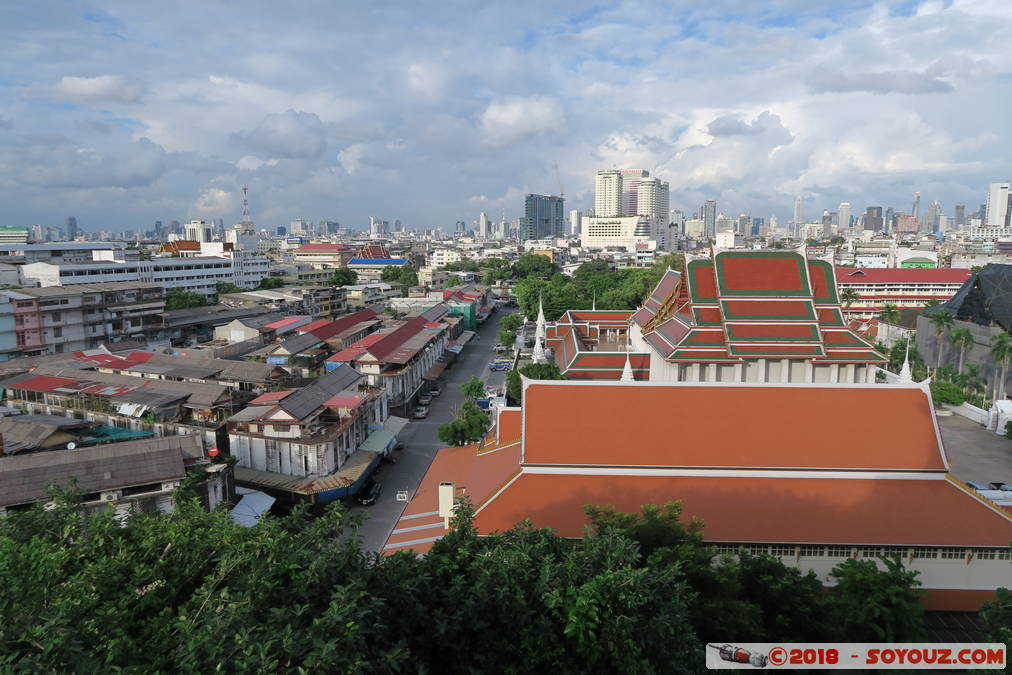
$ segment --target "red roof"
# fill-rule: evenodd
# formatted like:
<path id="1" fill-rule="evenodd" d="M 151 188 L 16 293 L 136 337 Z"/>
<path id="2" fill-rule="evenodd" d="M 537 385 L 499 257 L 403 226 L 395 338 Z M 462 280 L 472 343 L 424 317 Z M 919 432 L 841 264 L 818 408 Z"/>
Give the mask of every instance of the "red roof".
<path id="1" fill-rule="evenodd" d="M 300 327 L 297 329 L 299 333 L 308 333 L 332 323 L 332 320 L 328 319 L 321 319 Z"/>
<path id="2" fill-rule="evenodd" d="M 381 361 L 424 328 L 427 321 L 423 316 L 418 316 L 408 320 L 402 325 L 393 331 L 383 335 L 383 339 L 371 344 L 368 349 L 369 353 L 378 361 Z"/>
<path id="3" fill-rule="evenodd" d="M 51 392 L 59 388 L 68 388 L 78 384 L 79 380 L 50 376 L 40 375 L 13 385 L 9 385 L 9 388 L 46 393 Z"/>
<path id="4" fill-rule="evenodd" d="M 328 358 L 327 361 L 336 362 L 349 362 L 354 360 L 363 354 L 367 348 L 387 336 L 387 334 L 378 332 L 367 335 L 339 352 Z"/>
<path id="5" fill-rule="evenodd" d="M 263 328 L 270 330 L 276 330 L 293 324 L 306 319 L 310 317 L 299 315 L 301 316 L 293 316 L 285 317 L 277 321 L 264 325 Z"/>
<path id="6" fill-rule="evenodd" d="M 940 439 L 935 433 L 930 396 L 919 387 L 899 388 L 882 385 L 864 387 L 735 385 L 660 383 L 651 386 L 571 383 L 550 384 L 532 380 L 525 389 L 525 461 L 532 464 L 779 468 L 932 471 L 946 471 Z M 860 425 L 840 425 L 842 411 L 868 411 L 889 410 L 889 415 L 864 415 Z M 671 438 L 659 433 L 670 421 L 673 410 L 684 423 Z M 560 423 L 560 419 L 579 421 L 573 424 Z"/>
<path id="7" fill-rule="evenodd" d="M 266 393 L 252 400 L 248 405 L 251 406 L 275 403 L 298 390 L 293 389 L 291 390 L 286 390 Z"/>
<path id="8" fill-rule="evenodd" d="M 372 309 L 363 309 L 330 322 L 322 326 L 305 331 L 310 332 L 316 337 L 322 340 L 327 340 L 360 323 L 376 319 L 377 315 Z"/>
<path id="9" fill-rule="evenodd" d="M 837 283 L 942 283 L 961 284 L 969 278 L 971 273 L 969 269 L 929 268 L 858 268 L 836 267 L 835 272 Z"/>
<path id="10" fill-rule="evenodd" d="M 363 396 L 354 395 L 348 396 L 336 395 L 325 401 L 324 406 L 332 408 L 343 408 L 352 409 L 361 404 L 363 400 Z"/>

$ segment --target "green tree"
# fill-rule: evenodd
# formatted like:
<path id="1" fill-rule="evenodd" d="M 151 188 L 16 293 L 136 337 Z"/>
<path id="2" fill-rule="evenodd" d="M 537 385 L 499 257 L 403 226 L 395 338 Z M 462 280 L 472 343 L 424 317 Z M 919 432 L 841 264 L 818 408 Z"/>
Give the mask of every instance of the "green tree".
<path id="1" fill-rule="evenodd" d="M 284 280 L 280 277 L 264 277 L 257 287 L 257 290 L 267 290 L 280 288 L 284 286 L 285 284 Z"/>
<path id="2" fill-rule="evenodd" d="M 1005 399 L 1005 383 L 1009 361 L 1012 360 L 1012 337 L 1006 332 L 1002 331 L 992 337 L 991 346 L 991 353 L 996 363 L 1000 365 L 1000 375 L 998 376 L 995 388 L 995 400 Z"/>
<path id="3" fill-rule="evenodd" d="M 506 379 L 506 390 L 507 406 L 516 407 L 521 404 L 522 392 L 522 381 L 519 371 L 513 370 L 508 372 Z"/>
<path id="4" fill-rule="evenodd" d="M 938 379 L 934 379 L 930 384 L 933 402 L 937 405 L 944 403 L 954 405 L 961 405 L 965 400 L 965 396 L 961 387 L 954 383 Z"/>
<path id="5" fill-rule="evenodd" d="M 485 385 L 483 381 L 476 376 L 472 375 L 466 382 L 461 385 L 461 390 L 466 400 L 471 400 L 485 397 Z"/>
<path id="6" fill-rule="evenodd" d="M 522 256 L 513 264 L 511 272 L 513 278 L 518 280 L 533 276 L 540 278 L 547 278 L 558 272 L 559 268 L 546 256 L 534 254 L 527 254 Z"/>
<path id="7" fill-rule="evenodd" d="M 490 416 L 469 400 L 460 406 L 456 419 L 440 426 L 437 432 L 437 436 L 440 441 L 451 446 L 465 445 L 478 442 L 483 438 L 490 425 Z"/>
<path id="8" fill-rule="evenodd" d="M 215 285 L 216 292 L 218 296 L 224 294 L 237 293 L 248 290 L 226 282 L 217 282 Z"/>
<path id="9" fill-rule="evenodd" d="M 517 332 L 500 326 L 497 336 L 499 343 L 508 349 L 512 348 L 515 343 L 517 336 Z"/>
<path id="10" fill-rule="evenodd" d="M 345 268 L 339 268 L 334 270 L 334 271 L 330 278 L 330 283 L 335 286 L 343 286 L 352 285 L 357 284 L 358 276 L 356 271 Z"/>
<path id="11" fill-rule="evenodd" d="M 936 361 L 936 369 L 941 366 L 943 347 L 944 349 L 944 343 L 942 339 L 945 331 L 951 328 L 954 321 L 952 316 L 948 311 L 943 309 L 933 313 L 928 316 L 929 320 L 935 329 L 936 343 L 938 349 Z"/>
<path id="12" fill-rule="evenodd" d="M 901 319 L 901 314 L 898 308 L 892 304 L 886 303 L 882 311 L 878 315 L 879 320 L 891 324 L 898 324 Z"/>
<path id="13" fill-rule="evenodd" d="M 905 569 L 897 557 L 884 557 L 879 559 L 884 566 L 884 571 L 872 560 L 848 559 L 834 568 L 829 576 L 837 582 L 828 592 L 834 606 L 833 619 L 837 631 L 849 641 L 860 642 L 918 642 L 924 640 L 923 608 L 920 602 L 921 591 L 917 590 L 919 583 L 916 572 Z"/>
<path id="14" fill-rule="evenodd" d="M 541 364 L 532 363 L 520 368 L 520 372 L 529 379 L 540 380 L 561 380 L 566 379 L 561 373 L 558 367 L 553 361 L 549 363 Z"/>
<path id="15" fill-rule="evenodd" d="M 165 295 L 166 302 L 165 307 L 166 311 L 203 306 L 207 305 L 207 297 L 201 294 L 180 288 L 172 288 L 167 291 Z"/>
<path id="16" fill-rule="evenodd" d="M 523 323 L 522 317 L 519 314 L 513 313 L 503 317 L 499 324 L 500 328 L 504 328 L 510 330 L 518 330 Z"/>
<path id="17" fill-rule="evenodd" d="M 852 304 L 860 299 L 860 294 L 852 288 L 847 287 L 840 294 L 840 298 L 843 302 L 845 307 L 849 309 Z"/>
<path id="18" fill-rule="evenodd" d="M 974 346 L 974 338 L 972 333 L 967 328 L 960 328 L 949 331 L 949 340 L 953 346 L 959 349 L 959 358 L 957 371 L 959 375 L 963 374 L 966 351 Z"/>
<path id="19" fill-rule="evenodd" d="M 889 361 L 889 370 L 895 373 L 899 373 L 907 353 L 907 346 L 908 338 L 904 337 L 896 340 L 888 353 Z M 926 369 L 925 361 L 917 348 L 915 343 L 911 341 L 909 351 L 909 357 L 911 369 L 915 374 Z"/>
<path id="20" fill-rule="evenodd" d="M 1012 593 L 1006 588 L 998 588 L 996 595 L 996 599 L 985 603 L 981 609 L 980 614 L 983 624 L 983 632 L 988 642 L 1004 643 L 1006 647 L 1006 659 L 1008 660 L 1008 654 L 1012 653 Z"/>

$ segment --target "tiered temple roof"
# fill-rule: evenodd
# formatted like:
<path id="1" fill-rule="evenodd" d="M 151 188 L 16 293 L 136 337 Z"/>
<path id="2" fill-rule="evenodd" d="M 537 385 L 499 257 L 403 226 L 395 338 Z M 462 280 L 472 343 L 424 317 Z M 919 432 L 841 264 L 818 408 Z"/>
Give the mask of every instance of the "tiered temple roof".
<path id="1" fill-rule="evenodd" d="M 665 360 L 679 362 L 713 362 L 768 358 L 795 359 L 843 363 L 882 363 L 886 361 L 872 346 L 849 329 L 843 319 L 833 268 L 828 261 L 807 259 L 803 251 L 729 251 L 718 251 L 711 257 L 687 257 L 682 273 L 668 270 L 632 319 L 641 329 L 645 341 Z"/>

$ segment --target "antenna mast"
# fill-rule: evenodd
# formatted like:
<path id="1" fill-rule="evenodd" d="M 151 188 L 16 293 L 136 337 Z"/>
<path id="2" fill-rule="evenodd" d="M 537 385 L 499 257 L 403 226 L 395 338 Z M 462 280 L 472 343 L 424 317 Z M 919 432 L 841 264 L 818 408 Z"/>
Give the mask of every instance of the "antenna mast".
<path id="1" fill-rule="evenodd" d="M 249 216 L 248 201 L 247 196 L 248 186 L 244 184 L 242 187 L 243 196 L 242 207 L 242 223 L 247 224 L 251 222 Z"/>

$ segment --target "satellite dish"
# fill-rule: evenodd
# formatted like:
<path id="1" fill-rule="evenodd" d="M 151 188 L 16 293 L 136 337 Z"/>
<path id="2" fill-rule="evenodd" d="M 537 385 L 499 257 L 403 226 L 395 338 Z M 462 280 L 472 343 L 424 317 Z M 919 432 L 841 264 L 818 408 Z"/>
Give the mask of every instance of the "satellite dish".
<path id="1" fill-rule="evenodd" d="M 77 447 L 75 443 L 73 442 L 69 442 L 66 446 L 67 451 L 68 450 L 73 450 Z"/>

